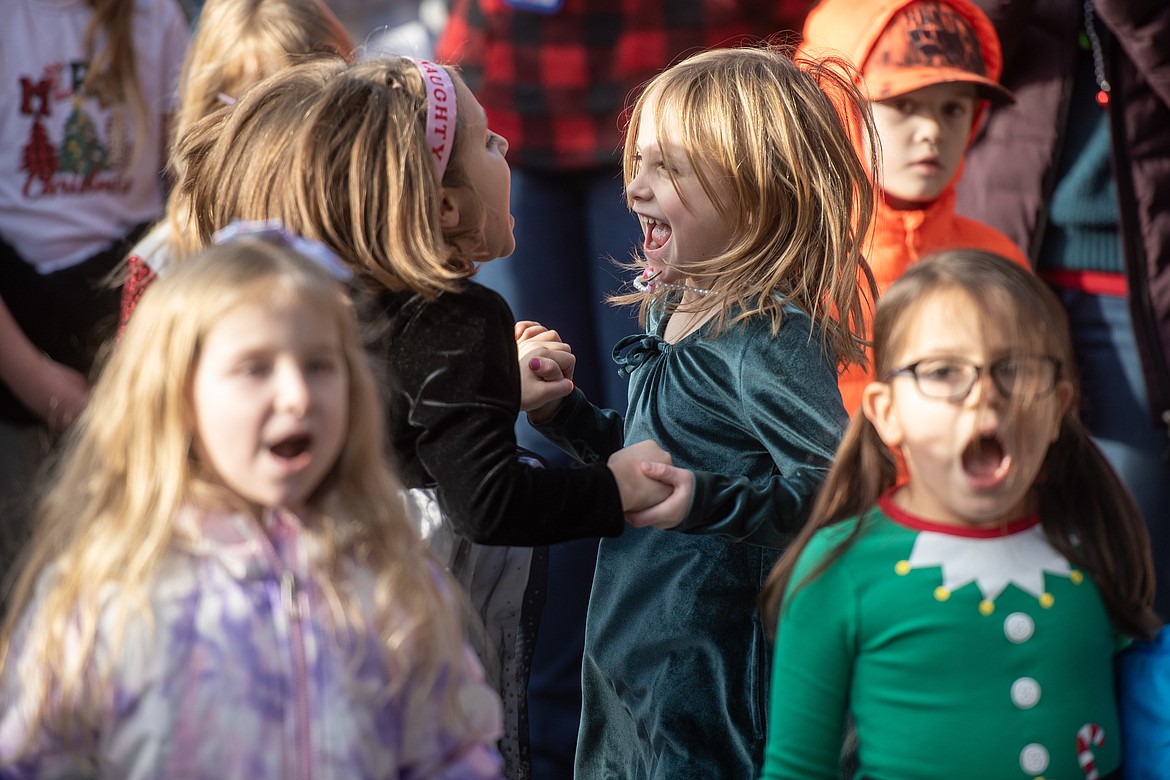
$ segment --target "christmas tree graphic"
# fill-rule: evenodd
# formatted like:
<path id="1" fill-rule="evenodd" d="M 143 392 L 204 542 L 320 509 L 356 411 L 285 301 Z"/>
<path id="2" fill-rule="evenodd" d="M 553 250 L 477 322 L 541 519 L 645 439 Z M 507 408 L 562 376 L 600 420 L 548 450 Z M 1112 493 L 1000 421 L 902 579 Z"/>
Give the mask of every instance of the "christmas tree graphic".
<path id="1" fill-rule="evenodd" d="M 65 123 L 65 132 L 60 153 L 60 167 L 62 171 L 76 173 L 87 179 L 99 172 L 108 168 L 107 152 L 99 137 L 93 119 L 80 107 L 80 101 L 75 100 L 73 109 Z"/>

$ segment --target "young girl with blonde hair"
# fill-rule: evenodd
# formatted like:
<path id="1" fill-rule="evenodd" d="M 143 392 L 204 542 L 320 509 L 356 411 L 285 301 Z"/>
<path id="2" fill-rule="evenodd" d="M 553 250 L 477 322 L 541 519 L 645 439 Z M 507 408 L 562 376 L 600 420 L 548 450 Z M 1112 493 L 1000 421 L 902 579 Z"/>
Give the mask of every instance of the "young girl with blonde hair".
<path id="1" fill-rule="evenodd" d="M 643 229 L 641 292 L 622 300 L 639 302 L 647 332 L 618 342 L 614 357 L 630 377 L 629 412 L 623 419 L 592 407 L 579 391 L 530 411 L 529 418 L 562 447 L 581 456 L 603 455 L 624 440 L 652 439 L 673 455 L 674 466 L 647 466 L 647 473 L 673 487 L 673 494 L 657 506 L 628 516 L 636 528 L 601 543 L 588 615 L 583 678 L 584 708 L 575 769 L 580 777 L 757 777 L 763 762 L 769 647 L 753 604 L 764 578 L 804 520 L 847 421 L 837 388 L 837 366 L 860 359 L 859 249 L 873 203 L 866 173 L 836 114 L 833 100 L 852 100 L 862 115 L 860 97 L 850 84 L 813 66 L 797 65 L 784 51 L 763 47 L 709 51 L 684 60 L 650 81 L 633 108 L 624 151 L 626 196 Z"/>
<path id="2" fill-rule="evenodd" d="M 338 281 L 291 247 L 270 239 L 237 238 L 189 259 L 153 286 L 115 349 L 69 439 L 38 511 L 38 533 L 14 592 L 0 647 L 0 773 L 7 777 L 94 776 L 127 778 L 241 776 L 268 778 L 500 777 L 499 704 L 464 642 L 457 589 L 424 549 L 401 506 L 398 484 L 385 460 L 378 399 L 348 296 Z"/>
<path id="3" fill-rule="evenodd" d="M 231 219 L 280 219 L 296 232 L 328 244 L 355 272 L 354 288 L 367 313 L 373 363 L 384 376 L 388 426 L 394 455 L 421 524 L 436 551 L 462 581 L 485 624 L 499 661 L 484 660 L 498 674 L 507 707 L 505 753 L 509 774 L 520 775 L 526 759 L 524 726 L 526 666 L 539 612 L 546 553 L 531 546 L 623 532 L 623 511 L 642 509 L 668 491 L 640 473 L 640 461 L 669 457 L 650 441 L 596 460 L 583 468 L 535 468 L 519 455 L 513 426 L 521 408 L 520 376 L 512 313 L 500 296 L 472 281 L 477 264 L 510 254 L 513 248 L 506 141 L 489 130 L 482 107 L 455 73 L 431 62 L 396 57 L 352 64 L 336 61 L 293 66 L 246 93 L 235 106 L 195 123 L 177 152 L 184 172 L 178 191 L 195 223 L 189 232 L 203 240 Z M 552 349 L 542 345 L 524 359 L 539 360 Z M 558 391 L 571 382 L 547 383 Z"/>
<path id="4" fill-rule="evenodd" d="M 1067 322 L 1052 290 L 1027 270 L 998 255 L 975 250 L 949 250 L 909 268 L 882 298 L 875 316 L 876 381 L 868 385 L 805 529 L 771 574 L 763 594 L 763 615 L 770 624 L 778 620 L 765 778 L 836 778 L 846 715 L 856 723 L 861 776 L 881 780 L 931 778 L 1118 777 L 1122 743 L 1114 678 L 1114 654 L 1129 637 L 1151 637 L 1159 622 L 1152 609 L 1153 573 L 1148 537 L 1136 505 L 1076 417 L 1076 372 Z"/>
<path id="5" fill-rule="evenodd" d="M 179 86 L 179 106 L 174 121 L 173 138 L 178 140 L 195 121 L 223 106 L 233 104 L 243 92 L 266 77 L 295 62 L 324 54 L 350 57 L 355 49 L 344 27 L 324 0 L 208 0 L 200 12 L 198 26 L 184 61 Z M 165 218 L 131 249 L 126 265 L 119 275 L 124 281 L 121 305 L 121 322 L 123 328 L 144 290 L 173 262 L 198 246 L 180 234 L 188 222 L 178 211 L 179 201 L 173 197 L 168 200 Z"/>

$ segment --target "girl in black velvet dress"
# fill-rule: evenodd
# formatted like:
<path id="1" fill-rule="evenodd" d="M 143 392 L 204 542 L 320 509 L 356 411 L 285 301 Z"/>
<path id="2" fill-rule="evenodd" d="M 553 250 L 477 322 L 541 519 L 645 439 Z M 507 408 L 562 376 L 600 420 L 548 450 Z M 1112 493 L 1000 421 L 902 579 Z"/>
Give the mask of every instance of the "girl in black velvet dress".
<path id="1" fill-rule="evenodd" d="M 669 462 L 669 456 L 653 442 L 643 442 L 573 469 L 540 468 L 518 454 L 513 425 L 521 409 L 520 374 L 512 311 L 498 294 L 470 280 L 478 263 L 508 255 L 514 248 L 505 139 L 487 129 L 484 111 L 457 75 L 431 63 L 403 57 L 352 64 L 331 58 L 290 68 L 261 83 L 233 105 L 195 124 L 180 143 L 180 193 L 203 241 L 233 219 L 281 219 L 289 229 L 327 244 L 355 270 L 355 294 L 373 305 L 372 361 L 385 378 L 387 414 L 394 453 L 422 531 L 466 587 L 488 630 L 485 667 L 500 674 L 505 710 L 504 754 L 509 777 L 526 777 L 524 693 L 531 643 L 543 596 L 543 545 L 579 538 L 620 535 L 625 513 L 651 506 L 666 495 L 668 488 L 642 475 L 643 462 Z M 571 376 L 573 362 L 548 333 L 523 359 Z M 565 394 L 569 379 L 542 385 L 551 394 Z"/>

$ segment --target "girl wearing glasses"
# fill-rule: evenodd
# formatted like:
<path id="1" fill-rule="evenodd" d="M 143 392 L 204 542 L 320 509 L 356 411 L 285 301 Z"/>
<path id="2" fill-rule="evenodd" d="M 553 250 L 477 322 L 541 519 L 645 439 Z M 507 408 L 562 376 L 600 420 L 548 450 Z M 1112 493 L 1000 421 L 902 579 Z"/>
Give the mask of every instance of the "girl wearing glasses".
<path id="1" fill-rule="evenodd" d="M 1148 538 L 1138 510 L 1075 416 L 1077 387 L 1068 329 L 1058 301 L 1039 279 L 999 256 L 978 250 L 946 251 L 913 267 L 882 297 L 874 320 L 876 380 L 863 391 L 862 414 L 853 419 L 806 528 L 769 577 L 762 600 L 766 620 L 777 621 L 765 778 L 837 778 L 843 726 L 850 715 L 858 729 L 860 776 L 876 779 L 1110 777 L 1119 772 L 1121 747 L 1112 665 L 1114 653 L 1130 637 L 1151 637 L 1159 622 L 1152 611 L 1153 577 Z"/>

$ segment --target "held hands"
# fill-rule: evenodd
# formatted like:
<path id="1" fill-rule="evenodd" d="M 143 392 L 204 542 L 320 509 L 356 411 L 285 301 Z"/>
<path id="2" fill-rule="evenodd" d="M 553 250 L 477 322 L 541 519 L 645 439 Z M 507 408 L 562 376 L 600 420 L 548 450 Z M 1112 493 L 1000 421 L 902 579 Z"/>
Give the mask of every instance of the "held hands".
<path id="1" fill-rule="evenodd" d="M 532 321 L 520 321 L 515 324 L 515 335 L 520 366 L 521 386 L 521 409 L 527 413 L 531 422 L 538 423 L 550 419 L 560 407 L 563 399 L 573 391 L 572 377 L 576 359 L 572 353 L 570 345 L 561 341 L 558 333 Z"/>
<path id="2" fill-rule="evenodd" d="M 689 506 L 694 485 L 694 477 L 690 471 L 673 467 L 671 457 L 655 441 L 645 440 L 628 446 L 610 455 L 608 464 L 618 484 L 627 521 L 636 527 L 652 526 L 662 529 L 673 528 L 681 522 Z"/>
<path id="3" fill-rule="evenodd" d="M 626 511 L 626 522 L 635 527 L 643 527 L 650 526 L 665 530 L 676 527 L 681 523 L 690 507 L 694 492 L 695 484 L 694 472 L 674 466 L 670 462 L 640 462 L 641 470 L 644 476 L 655 481 L 667 491 L 667 495 L 660 502 L 639 511 Z"/>

